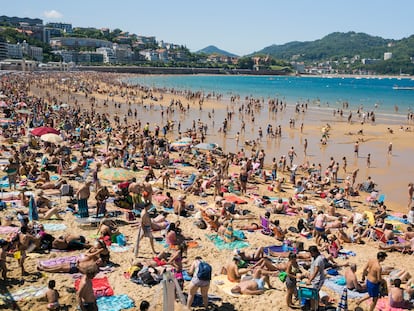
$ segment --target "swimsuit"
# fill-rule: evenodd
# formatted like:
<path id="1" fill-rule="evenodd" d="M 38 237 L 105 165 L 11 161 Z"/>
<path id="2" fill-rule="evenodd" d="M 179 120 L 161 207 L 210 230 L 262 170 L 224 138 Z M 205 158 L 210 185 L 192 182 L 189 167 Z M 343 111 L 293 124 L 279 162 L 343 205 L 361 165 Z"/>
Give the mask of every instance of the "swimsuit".
<path id="1" fill-rule="evenodd" d="M 70 262 L 70 267 L 69 272 L 70 274 L 74 274 L 79 272 L 79 270 L 77 266 L 77 262 Z"/>
<path id="2" fill-rule="evenodd" d="M 374 298 L 379 297 L 380 289 L 380 283 L 375 283 L 371 282 L 368 280 L 366 280 L 367 291 L 369 295 L 369 296 Z"/>
<path id="3" fill-rule="evenodd" d="M 264 280 L 260 279 L 254 279 L 257 284 L 257 289 L 259 290 L 263 290 L 264 288 Z"/>

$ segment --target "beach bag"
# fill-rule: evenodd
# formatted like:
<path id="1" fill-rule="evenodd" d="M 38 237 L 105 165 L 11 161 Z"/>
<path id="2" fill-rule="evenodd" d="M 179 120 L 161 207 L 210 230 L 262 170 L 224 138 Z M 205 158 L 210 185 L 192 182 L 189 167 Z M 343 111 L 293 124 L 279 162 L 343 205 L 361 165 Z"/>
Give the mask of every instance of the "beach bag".
<path id="1" fill-rule="evenodd" d="M 197 277 L 199 280 L 210 281 L 211 279 L 212 273 L 212 269 L 211 265 L 204 261 L 200 261 L 198 267 Z"/>
<path id="2" fill-rule="evenodd" d="M 278 277 L 281 282 L 285 282 L 287 277 L 287 273 L 283 271 L 279 273 Z"/>
<path id="3" fill-rule="evenodd" d="M 142 285 L 151 286 L 158 284 L 159 283 L 155 280 L 150 271 L 149 272 L 148 270 L 143 272 L 139 275 L 142 283 Z"/>

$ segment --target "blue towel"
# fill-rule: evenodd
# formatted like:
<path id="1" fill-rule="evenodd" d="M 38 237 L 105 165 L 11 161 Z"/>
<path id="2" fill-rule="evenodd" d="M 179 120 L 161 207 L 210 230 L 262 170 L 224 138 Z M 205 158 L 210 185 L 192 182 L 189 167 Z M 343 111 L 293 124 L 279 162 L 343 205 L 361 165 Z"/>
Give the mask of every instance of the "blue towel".
<path id="1" fill-rule="evenodd" d="M 344 287 L 343 285 L 338 285 L 336 282 L 340 279 L 344 277 L 340 275 L 334 277 L 325 279 L 324 286 L 337 293 L 341 295 L 342 295 Z M 363 297 L 367 294 L 365 293 L 360 293 L 355 291 L 349 290 L 347 291 L 348 297 L 348 298 L 353 299 L 358 299 Z"/>
<path id="2" fill-rule="evenodd" d="M 264 247 L 264 253 L 267 255 L 269 255 L 269 251 L 276 252 L 283 252 L 283 246 L 279 246 L 273 245 L 272 246 L 268 246 Z"/>
<path id="3" fill-rule="evenodd" d="M 235 249 L 248 247 L 249 245 L 247 242 L 238 240 L 234 241 L 230 243 L 226 243 L 222 238 L 215 234 L 211 235 L 206 235 L 214 244 L 219 250 L 227 249 L 229 250 L 233 250 Z M 237 231 L 236 229 L 235 232 Z"/>
<path id="4" fill-rule="evenodd" d="M 97 300 L 98 310 L 101 311 L 120 311 L 120 310 L 133 308 L 135 305 L 134 301 L 126 295 L 114 295 L 116 296 L 99 297 Z"/>
<path id="5" fill-rule="evenodd" d="M 398 221 L 404 224 L 409 224 L 409 221 L 408 220 L 401 217 L 393 216 L 394 215 L 389 215 L 384 219 L 387 220 L 393 220 Z"/>
<path id="6" fill-rule="evenodd" d="M 43 224 L 45 230 L 48 231 L 62 231 L 67 229 L 67 226 L 64 224 L 44 223 L 46 224 Z"/>

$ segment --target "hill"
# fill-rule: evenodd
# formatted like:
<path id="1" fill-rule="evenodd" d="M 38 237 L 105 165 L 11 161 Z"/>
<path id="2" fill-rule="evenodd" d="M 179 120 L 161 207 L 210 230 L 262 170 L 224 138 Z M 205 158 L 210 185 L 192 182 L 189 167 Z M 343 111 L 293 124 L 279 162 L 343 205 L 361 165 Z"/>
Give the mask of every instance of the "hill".
<path id="1" fill-rule="evenodd" d="M 231 53 L 220 49 L 215 46 L 211 45 L 210 45 L 196 52 L 198 54 L 202 54 L 211 55 L 213 54 L 226 56 L 231 57 L 239 57 L 236 55 Z"/>
<path id="2" fill-rule="evenodd" d="M 287 60 L 292 60 L 292 58 L 303 61 L 317 61 L 329 59 L 337 59 L 343 57 L 352 57 L 359 54 L 361 58 L 382 58 L 384 52 L 389 51 L 388 45 L 397 42 L 394 40 L 381 38 L 363 33 L 348 32 L 344 33 L 335 32 L 315 41 L 301 42 L 296 41 L 287 43 L 282 45 L 273 45 L 265 48 L 253 54 L 268 54 L 276 58 Z"/>

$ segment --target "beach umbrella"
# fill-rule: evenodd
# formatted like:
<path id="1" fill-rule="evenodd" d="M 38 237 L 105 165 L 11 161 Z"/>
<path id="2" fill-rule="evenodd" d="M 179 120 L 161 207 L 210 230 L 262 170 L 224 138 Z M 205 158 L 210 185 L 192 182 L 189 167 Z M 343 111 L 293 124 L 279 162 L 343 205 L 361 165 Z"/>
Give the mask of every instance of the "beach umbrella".
<path id="1" fill-rule="evenodd" d="M 122 168 L 104 168 L 99 174 L 99 178 L 104 179 L 110 181 L 120 181 L 118 182 L 131 180 L 132 178 L 136 177 L 136 173 L 133 171 Z"/>
<path id="2" fill-rule="evenodd" d="M 34 197 L 33 195 L 30 196 L 29 205 L 29 214 L 28 212 L 29 220 L 31 221 L 35 221 L 39 220 L 38 212 Z"/>
<path id="3" fill-rule="evenodd" d="M 343 290 L 342 296 L 337 308 L 335 309 L 338 311 L 348 311 L 347 294 L 347 290 L 346 285 Z"/>
<path id="4" fill-rule="evenodd" d="M 20 108 L 25 107 L 27 107 L 27 104 L 24 102 L 20 102 L 15 105 Z"/>
<path id="5" fill-rule="evenodd" d="M 211 151 L 217 148 L 217 145 L 213 143 L 200 143 L 196 145 L 192 148 L 194 148 L 202 150 L 207 150 Z"/>
<path id="6" fill-rule="evenodd" d="M 31 134 L 35 136 L 39 136 L 39 137 L 45 134 L 53 133 L 54 134 L 60 134 L 60 131 L 50 127 L 44 126 L 40 127 L 38 127 L 33 129 L 31 132 Z"/>
<path id="7" fill-rule="evenodd" d="M 0 124 L 9 124 L 14 123 L 14 120 L 9 118 L 0 118 Z"/>
<path id="8" fill-rule="evenodd" d="M 40 137 L 41 140 L 46 142 L 55 143 L 53 144 L 58 144 L 63 142 L 63 138 L 60 136 L 56 134 L 52 133 L 47 133 L 49 134 L 45 134 Z"/>

